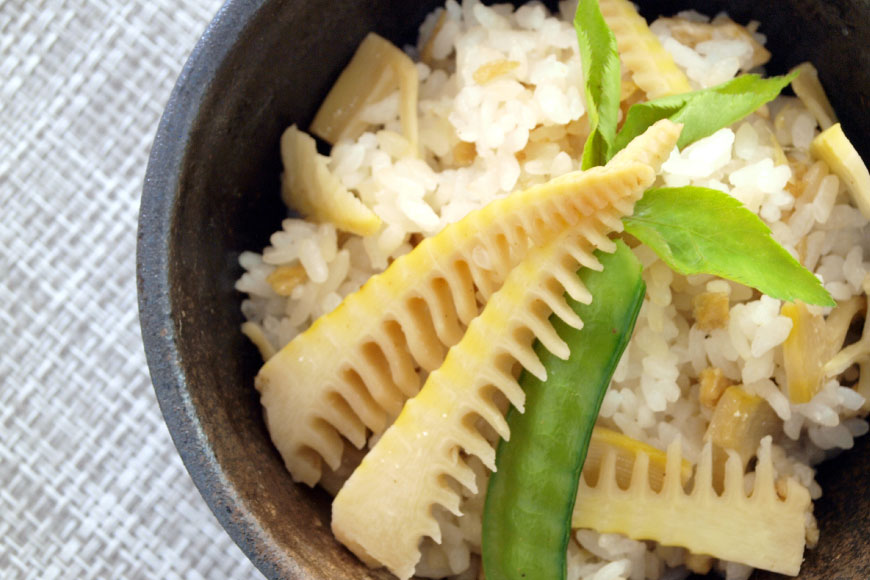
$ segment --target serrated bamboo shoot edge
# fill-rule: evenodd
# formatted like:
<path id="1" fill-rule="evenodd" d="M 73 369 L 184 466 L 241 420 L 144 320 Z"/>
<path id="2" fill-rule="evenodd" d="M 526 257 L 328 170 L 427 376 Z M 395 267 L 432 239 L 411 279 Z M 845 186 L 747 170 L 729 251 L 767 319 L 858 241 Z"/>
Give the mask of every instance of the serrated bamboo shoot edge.
<path id="1" fill-rule="evenodd" d="M 441 531 L 431 511 L 436 504 L 459 516 L 460 496 L 447 480 L 451 478 L 474 493 L 478 491 L 473 472 L 460 456 L 464 453 L 477 456 L 490 470 L 495 470 L 495 448 L 474 426 L 475 419 L 482 418 L 501 438 L 510 439 L 508 424 L 492 397 L 496 390 L 520 411 L 526 398 L 512 371 L 516 362 L 543 381 L 547 373 L 531 347 L 536 339 L 557 356 L 568 358 L 568 347 L 559 337 L 548 320 L 552 312 L 577 329 L 583 325 L 562 297 L 566 293 L 579 302 L 590 303 L 591 296 L 575 274 L 579 267 L 601 268 L 591 252 L 596 249 L 611 252 L 616 248 L 606 233 L 621 229 L 621 211 L 608 207 L 585 219 L 543 247 L 533 249 L 523 261 L 511 271 L 503 287 L 490 298 L 481 315 L 472 321 L 461 341 L 449 351 L 443 365 L 431 374 L 419 394 L 408 401 L 398 419 L 384 434 L 341 489 L 333 502 L 332 529 L 337 538 L 365 561 L 383 565 L 401 579 L 410 578 L 420 557 L 419 542 L 425 536 L 441 542 Z M 642 190 L 632 196 L 636 201 Z"/>
<path id="2" fill-rule="evenodd" d="M 770 437 L 766 437 L 759 448 L 753 488 L 749 494 L 744 492 L 744 472 L 741 459 L 730 451 L 725 470 L 724 490 L 720 495 L 713 488 L 712 446 L 708 443 L 704 448 L 690 490 L 683 486 L 680 476 L 682 457 L 679 439 L 669 446 L 664 485 L 660 492 L 653 491 L 649 482 L 649 458 L 642 454 L 638 455 L 630 485 L 625 489 L 616 484 L 614 452 L 604 456 L 598 481 L 591 485 L 581 478 L 573 518 L 574 528 L 590 528 L 602 533 L 620 533 L 633 539 L 658 541 L 662 545 L 683 547 L 695 554 L 707 554 L 723 560 L 739 562 L 757 568 L 794 576 L 799 572 L 805 546 L 805 516 L 812 507 L 808 490 L 791 478 L 787 480 L 785 499 L 777 496 L 770 447 Z"/>
<path id="3" fill-rule="evenodd" d="M 599 4 L 603 17 L 613 32 L 617 42 L 620 57 L 632 75 L 632 79 L 639 88 L 644 91 L 649 99 L 688 92 L 692 90 L 687 77 L 676 65 L 672 57 L 663 47 L 656 36 L 651 32 L 645 20 L 628 0 L 600 0 Z"/>
<path id="4" fill-rule="evenodd" d="M 541 244 L 601 208 L 612 205 L 630 212 L 630 202 L 621 199 L 649 187 L 657 170 L 675 145 L 681 126 L 662 120 L 632 142 L 604 168 L 571 174 L 494 202 L 419 244 L 412 252 L 396 260 L 383 274 L 374 277 L 267 361 L 255 379 L 270 434 L 294 480 L 314 486 L 320 478 L 322 459 L 334 470 L 339 466 L 346 439 L 359 448 L 365 444 L 367 432 L 381 433 L 400 410 L 405 400 L 419 390 L 421 375 L 440 366 L 448 348 L 460 340 L 466 326 L 478 313 L 477 292 L 487 297 L 500 287 L 509 270 L 527 253 L 530 243 Z M 477 247 L 485 247 L 494 263 L 493 270 L 482 270 L 470 256 Z"/>

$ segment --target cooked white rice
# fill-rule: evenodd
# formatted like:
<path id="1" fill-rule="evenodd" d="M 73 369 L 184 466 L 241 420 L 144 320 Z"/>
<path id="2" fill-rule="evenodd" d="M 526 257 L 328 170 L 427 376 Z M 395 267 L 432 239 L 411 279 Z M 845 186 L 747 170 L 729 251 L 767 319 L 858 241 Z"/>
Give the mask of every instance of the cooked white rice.
<path id="1" fill-rule="evenodd" d="M 406 145 L 400 131 L 397 93 L 365 112 L 374 129 L 355 141 L 336 144 L 329 158 L 329 168 L 384 221 L 381 230 L 369 237 L 340 233 L 331 225 L 287 219 L 262 254 L 245 252 L 239 260 L 245 271 L 236 288 L 249 296 L 242 304 L 248 331 L 274 352 L 398 256 L 409 251 L 415 240 L 510 192 L 579 168 L 579 154 L 586 131 L 582 72 L 572 18 L 575 5 L 563 2 L 556 16 L 535 2 L 520 8 L 450 0 L 422 23 L 419 46 L 406 48 L 415 57 L 429 41 L 430 63 L 417 63 L 420 79 L 419 125 L 422 159 L 400 157 Z M 773 439 L 776 474 L 795 476 L 816 499 L 821 494 L 812 466 L 869 430 L 863 417 L 864 397 L 832 378 L 808 404 L 792 404 L 779 388 L 784 382 L 782 344 L 792 328 L 791 319 L 780 314 L 781 303 L 741 285 L 710 276 L 676 275 L 647 248 L 640 246 L 634 251 L 644 266 L 647 293 L 633 337 L 617 369 L 601 409 L 599 422 L 663 450 L 679 436 L 687 459 L 697 460 L 712 410 L 699 403 L 698 377 L 705 368 L 718 367 L 729 380 L 766 399 L 783 423 L 783 433 Z M 662 168 L 661 184 L 707 186 L 733 195 L 770 225 L 776 239 L 822 281 L 837 301 L 864 294 L 870 263 L 865 260 L 870 234 L 867 220 L 850 203 L 845 188 L 823 163 L 811 161 L 807 149 L 819 126 L 797 98 L 783 96 L 750 117 L 672 154 Z M 579 529 L 569 549 L 569 577 L 599 580 L 679 578 L 708 564 L 682 550 Z M 671 20 L 660 20 L 651 27 L 697 89 L 728 80 L 749 66 L 753 46 L 749 39 L 713 39 L 688 47 L 671 35 Z M 418 571 L 423 576 L 477 578 L 482 497 L 466 498 L 462 519 L 442 512 L 443 545 L 428 544 Z M 726 293 L 731 307 L 726 327 L 702 331 L 693 317 L 693 298 L 701 293 Z M 280 265 L 301 265 L 307 278 L 287 298 L 275 293 L 266 278 Z M 504 59 L 518 63 L 512 70 L 482 85 L 473 75 L 485 63 Z M 751 570 L 734 562 L 714 564 L 729 580 L 748 577 Z M 789 155 L 790 164 L 778 164 L 772 134 Z M 469 147 L 459 142 L 474 144 L 474 160 L 462 166 Z M 489 477 L 485 469 L 472 458 L 479 480 Z M 429 39 L 443 10 L 447 14 L 434 39 Z M 680 17 L 697 21 L 705 18 L 690 12 Z M 805 190 L 797 199 L 792 192 L 798 183 Z M 815 524 L 807 522 L 811 543 Z M 854 369 L 845 376 L 855 382 Z"/>

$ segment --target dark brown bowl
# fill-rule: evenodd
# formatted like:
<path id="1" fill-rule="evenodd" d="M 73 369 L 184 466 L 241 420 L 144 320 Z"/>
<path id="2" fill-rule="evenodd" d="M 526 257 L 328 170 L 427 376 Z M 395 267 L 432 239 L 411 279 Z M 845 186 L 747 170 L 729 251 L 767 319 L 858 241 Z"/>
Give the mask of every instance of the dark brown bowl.
<path id="1" fill-rule="evenodd" d="M 279 136 L 284 128 L 294 122 L 305 128 L 330 86 L 365 34 L 373 30 L 399 44 L 411 42 L 424 15 L 439 2 L 321 0 L 317 2 L 257 0 L 231 0 L 218 13 L 187 62 L 162 117 L 148 167 L 139 220 L 138 283 L 142 332 L 153 382 L 169 430 L 192 478 L 223 527 L 268 578 L 330 579 L 389 578 L 389 574 L 369 571 L 333 539 L 329 529 L 329 504 L 323 492 L 294 485 L 266 431 L 253 381 L 260 363 L 256 349 L 239 333 L 241 296 L 232 287 L 240 272 L 237 259 L 241 250 L 261 250 L 286 213 L 279 199 Z M 870 3 L 866 0 L 697 1 L 639 2 L 648 17 L 694 7 L 710 14 L 726 9 L 736 21 L 760 20 L 775 58 L 768 70 L 777 73 L 807 59 L 815 63 L 844 127 L 866 159 L 870 157 Z M 870 578 L 870 462 L 866 437 L 855 450 L 824 466 L 819 479 L 826 494 L 816 507 L 823 538 L 818 548 L 807 553 L 802 579 Z"/>

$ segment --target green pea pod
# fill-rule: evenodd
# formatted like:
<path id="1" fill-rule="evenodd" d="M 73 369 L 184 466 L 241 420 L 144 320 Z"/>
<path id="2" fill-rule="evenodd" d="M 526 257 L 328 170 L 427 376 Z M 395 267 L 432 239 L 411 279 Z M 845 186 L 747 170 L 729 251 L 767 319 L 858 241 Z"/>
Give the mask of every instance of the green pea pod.
<path id="1" fill-rule="evenodd" d="M 553 325 L 572 350 L 568 360 L 560 360 L 537 343 L 536 351 L 547 371 L 547 381 L 543 383 L 527 372 L 520 381 L 526 393 L 526 412 L 521 414 L 512 408 L 508 415 L 511 437 L 509 442 L 501 441 L 497 454 L 497 470 L 490 478 L 483 519 L 483 561 L 486 580 L 521 579 L 557 579 L 566 577 L 566 552 L 577 488 L 592 431 L 604 394 L 633 330 L 645 291 L 640 264 L 623 241 L 617 241 L 618 249 L 614 254 L 596 253 L 604 268 L 603 273 L 582 268 L 579 275 L 594 298 L 589 305 L 572 302 L 572 306 L 585 324 L 579 332 L 552 316 Z"/>

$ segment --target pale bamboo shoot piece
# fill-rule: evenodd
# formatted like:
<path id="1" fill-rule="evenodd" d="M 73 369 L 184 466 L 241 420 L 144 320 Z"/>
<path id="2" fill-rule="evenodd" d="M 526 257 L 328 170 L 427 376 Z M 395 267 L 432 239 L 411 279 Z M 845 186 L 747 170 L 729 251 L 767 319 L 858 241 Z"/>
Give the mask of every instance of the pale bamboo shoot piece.
<path id="1" fill-rule="evenodd" d="M 672 57 L 663 47 L 656 36 L 651 32 L 645 20 L 637 11 L 632 3 L 627 0 L 600 0 L 600 10 L 607 24 L 613 32 L 617 42 L 620 58 L 631 73 L 634 83 L 651 99 L 688 92 L 692 89 L 687 77 L 676 65 Z"/>
<path id="2" fill-rule="evenodd" d="M 349 190 L 341 182 L 328 168 L 326 158 L 318 154 L 314 139 L 292 124 L 283 134 L 281 140 L 281 154 L 284 166 L 282 177 L 282 197 L 286 205 L 312 221 L 333 223 L 338 229 L 365 236 L 376 233 L 382 224 L 380 218 Z"/>
<path id="3" fill-rule="evenodd" d="M 814 138 L 811 144 L 810 151 L 812 155 L 825 161 L 830 168 L 846 185 L 855 203 L 865 218 L 870 219 L 870 172 L 854 147 L 843 132 L 840 123 L 836 123 Z"/>
<path id="4" fill-rule="evenodd" d="M 792 81 L 791 86 L 795 93 L 815 118 L 822 130 L 826 130 L 837 122 L 836 115 L 819 80 L 817 69 L 809 62 L 805 62 L 792 69 L 800 74 Z"/>
<path id="5" fill-rule="evenodd" d="M 368 431 L 379 435 L 400 412 L 406 399 L 418 393 L 423 376 L 441 365 L 448 349 L 461 339 L 465 328 L 479 312 L 478 296 L 486 300 L 502 285 L 510 270 L 524 258 L 531 245 L 542 245 L 604 209 L 614 207 L 625 213 L 632 209 L 631 195 L 638 195 L 653 183 L 658 168 L 673 148 L 680 133 L 680 126 L 661 120 L 621 151 L 606 167 L 566 174 L 548 183 L 499 199 L 419 243 L 411 252 L 395 260 L 386 271 L 372 279 L 284 347 L 263 366 L 256 379 L 271 436 L 294 479 L 314 486 L 320 478 L 322 461 L 337 470 L 347 440 L 357 447 L 365 445 Z M 485 252 L 491 263 L 484 267 L 472 257 L 475 252 Z"/>
<path id="6" fill-rule="evenodd" d="M 588 305 L 592 297 L 576 273 L 579 267 L 602 268 L 592 251 L 614 252 L 616 245 L 607 236 L 610 231 L 621 229 L 622 212 L 611 205 L 578 222 L 547 245 L 532 249 L 525 259 L 511 271 L 501 289 L 491 296 L 480 316 L 472 321 L 460 342 L 451 348 L 441 366 L 430 374 L 420 393 L 408 401 L 393 425 L 388 428 L 341 489 L 333 502 L 332 529 L 337 538 L 366 563 L 385 566 L 402 580 L 410 579 L 420 558 L 419 542 L 426 536 L 440 544 L 442 533 L 432 510 L 437 504 L 460 517 L 458 489 L 450 485 L 450 479 L 474 493 L 479 490 L 472 470 L 462 457 L 462 453 L 477 456 L 488 469 L 495 470 L 495 448 L 475 423 L 482 420 L 503 439 L 510 439 L 510 429 L 494 394 L 502 396 L 521 412 L 526 398 L 513 371 L 517 363 L 543 381 L 547 374 L 533 347 L 535 339 L 556 356 L 566 359 L 571 353 L 548 319 L 552 313 L 574 328 L 582 328 L 582 322 L 563 298 L 566 293 L 574 300 Z M 628 204 L 629 213 L 642 190 L 623 198 Z"/>
<path id="7" fill-rule="evenodd" d="M 374 33 L 369 33 L 360 45 L 353 57 L 332 88 L 318 111 L 310 127 L 312 133 L 332 144 L 342 140 L 354 140 L 371 126 L 363 117 L 364 109 L 369 105 L 379 102 L 398 89 L 400 94 L 400 119 L 403 135 L 410 144 L 410 154 L 417 156 L 418 140 L 418 127 L 417 106 L 419 85 L 416 65 L 405 53 L 385 39 Z"/>
<path id="8" fill-rule="evenodd" d="M 682 483 L 682 456 L 678 439 L 668 448 L 664 485 L 660 491 L 655 491 L 649 482 L 650 458 L 644 454 L 638 455 L 629 488 L 623 489 L 616 481 L 614 452 L 603 458 L 599 480 L 592 485 L 581 477 L 572 523 L 574 528 L 590 528 L 602 533 L 620 533 L 637 540 L 653 540 L 663 545 L 683 547 L 693 554 L 704 554 L 792 576 L 798 575 L 803 557 L 807 516 L 811 509 L 810 492 L 793 479 L 788 478 L 781 487 L 785 493 L 784 499 L 777 494 L 771 457 L 770 438 L 764 438 L 759 449 L 753 488 L 749 494 L 744 493 L 744 470 L 739 457 L 733 451 L 726 464 L 723 493 L 717 493 L 713 485 L 712 443 L 706 445 L 696 469 L 693 485 L 689 491 Z"/>

